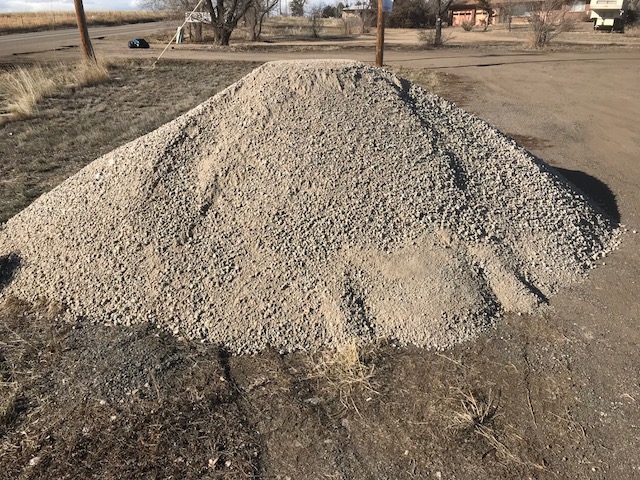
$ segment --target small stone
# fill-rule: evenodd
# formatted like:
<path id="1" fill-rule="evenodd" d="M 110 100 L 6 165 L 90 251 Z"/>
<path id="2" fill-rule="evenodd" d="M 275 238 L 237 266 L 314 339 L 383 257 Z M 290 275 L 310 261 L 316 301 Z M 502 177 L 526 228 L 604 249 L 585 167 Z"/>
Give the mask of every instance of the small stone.
<path id="1" fill-rule="evenodd" d="M 444 348 L 465 340 L 496 318 L 494 312 L 517 305 L 523 288 L 551 292 L 583 274 L 617 246 L 617 234 L 581 195 L 574 195 L 533 157 L 485 122 L 387 72 L 355 62 L 302 60 L 265 64 L 231 88 L 173 122 L 98 159 L 0 228 L 0 263 L 11 250 L 25 255 L 19 273 L 2 294 L 39 292 L 64 298 L 70 314 L 85 317 L 91 322 L 128 326 L 147 321 L 183 338 L 223 345 L 231 354 L 256 353 L 269 347 L 281 353 L 337 346 L 347 337 L 368 341 L 372 336 L 398 334 L 394 348 L 410 343 L 425 347 Z M 358 321 L 325 329 L 327 321 L 343 313 Z M 368 328 L 370 313 L 377 314 L 375 332 Z M 197 142 L 187 141 L 186 126 L 197 135 Z M 406 311 L 417 315 L 401 324 Z M 335 118 L 347 118 L 337 130 Z M 347 87 L 336 89 L 331 77 Z M 203 317 L 225 319 L 206 323 Z"/>

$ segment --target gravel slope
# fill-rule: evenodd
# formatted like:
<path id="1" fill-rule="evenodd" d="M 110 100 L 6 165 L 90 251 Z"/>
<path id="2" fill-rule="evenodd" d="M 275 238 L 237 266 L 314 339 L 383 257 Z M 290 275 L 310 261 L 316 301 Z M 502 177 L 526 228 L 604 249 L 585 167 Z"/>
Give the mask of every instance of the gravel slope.
<path id="1" fill-rule="evenodd" d="M 3 295 L 13 294 L 31 300 L 43 296 L 66 305 L 68 314 L 96 321 L 128 324 L 148 320 L 181 334 L 222 344 L 235 353 L 255 352 L 270 346 L 283 350 L 308 349 L 382 337 L 439 349 L 475 335 L 504 311 L 531 312 L 558 288 L 579 280 L 596 260 L 615 247 L 618 236 L 614 224 L 545 165 L 488 124 L 388 72 L 347 61 L 302 61 L 268 63 L 216 96 L 167 125 L 104 156 L 12 218 L 0 233 L 0 253 L 6 265 L 18 263 L 9 254 L 18 255 L 20 266 L 10 280 L 5 272 Z"/>

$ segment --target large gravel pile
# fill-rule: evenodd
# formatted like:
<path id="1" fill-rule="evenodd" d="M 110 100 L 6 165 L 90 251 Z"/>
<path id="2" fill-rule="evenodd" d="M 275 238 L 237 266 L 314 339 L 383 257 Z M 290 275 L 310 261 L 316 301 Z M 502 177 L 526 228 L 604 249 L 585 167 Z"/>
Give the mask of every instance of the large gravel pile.
<path id="1" fill-rule="evenodd" d="M 180 334 L 222 343 L 235 352 L 255 352 L 270 346 L 286 350 L 338 345 L 353 339 L 394 338 L 400 342 L 440 348 L 474 335 L 504 311 L 531 312 L 555 290 L 580 278 L 597 260 L 615 246 L 617 235 L 612 223 L 547 167 L 490 125 L 390 73 L 347 61 L 303 61 L 268 63 L 173 122 L 102 157 L 11 219 L 0 233 L 0 256 L 20 266 L 1 292 L 29 299 L 46 296 L 67 306 L 68 314 L 120 325 L 149 320 Z"/>

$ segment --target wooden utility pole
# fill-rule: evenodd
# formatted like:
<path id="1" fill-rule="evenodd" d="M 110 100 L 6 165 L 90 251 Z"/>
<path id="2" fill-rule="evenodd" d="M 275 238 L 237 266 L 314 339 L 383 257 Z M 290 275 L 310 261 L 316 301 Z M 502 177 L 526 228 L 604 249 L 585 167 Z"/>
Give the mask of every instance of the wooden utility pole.
<path id="1" fill-rule="evenodd" d="M 94 62 L 96 62 L 96 58 L 92 46 L 88 31 L 85 13 L 82 0 L 74 0 L 74 4 L 76 13 L 77 22 L 81 38 L 82 47 L 85 58 Z"/>
<path id="2" fill-rule="evenodd" d="M 378 0 L 377 30 L 376 58 L 376 67 L 383 67 L 383 60 L 384 38 L 384 24 L 385 14 L 383 8 L 383 0 Z"/>

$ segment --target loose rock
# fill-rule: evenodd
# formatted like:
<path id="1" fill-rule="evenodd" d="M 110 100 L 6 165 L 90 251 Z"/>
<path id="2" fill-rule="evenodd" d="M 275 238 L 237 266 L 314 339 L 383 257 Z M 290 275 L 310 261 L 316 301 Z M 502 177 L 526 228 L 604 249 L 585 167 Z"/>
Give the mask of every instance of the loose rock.
<path id="1" fill-rule="evenodd" d="M 551 169 L 487 123 L 391 73 L 349 61 L 270 62 L 178 119 L 100 158 L 9 220 L 0 234 L 0 260 L 16 267 L 4 283 L 0 278 L 1 295 L 15 295 L 31 301 L 42 296 L 66 305 L 68 314 L 93 321 L 126 324 L 148 321 L 181 335 L 219 343 L 235 353 L 256 352 L 271 346 L 281 351 L 309 349 L 383 337 L 405 344 L 442 348 L 477 335 L 504 311 L 531 313 L 559 288 L 579 280 L 596 261 L 616 246 L 619 237 L 614 223 Z"/>

